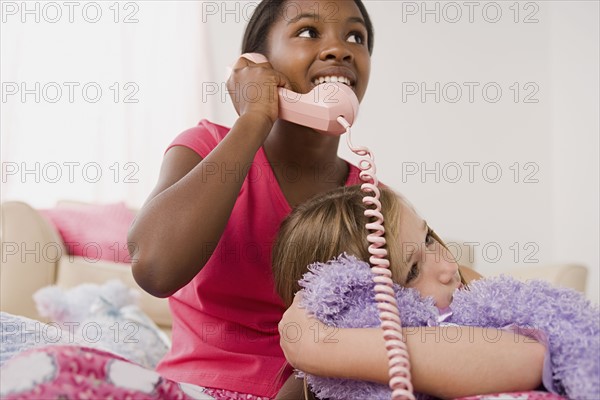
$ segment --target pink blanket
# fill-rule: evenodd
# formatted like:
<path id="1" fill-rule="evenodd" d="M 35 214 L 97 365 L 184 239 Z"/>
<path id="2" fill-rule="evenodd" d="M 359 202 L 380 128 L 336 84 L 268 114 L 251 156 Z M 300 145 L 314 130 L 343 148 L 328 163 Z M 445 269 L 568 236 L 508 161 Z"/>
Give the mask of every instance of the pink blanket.
<path id="1" fill-rule="evenodd" d="M 116 355 L 103 351 L 85 347 L 66 345 L 35 348 L 22 353 L 7 362 L 2 369 L 2 384 L 0 388 L 0 397 L 7 400 L 26 399 L 144 399 L 214 399 L 195 386 L 177 383 L 162 377 L 154 371 L 142 367 Z"/>

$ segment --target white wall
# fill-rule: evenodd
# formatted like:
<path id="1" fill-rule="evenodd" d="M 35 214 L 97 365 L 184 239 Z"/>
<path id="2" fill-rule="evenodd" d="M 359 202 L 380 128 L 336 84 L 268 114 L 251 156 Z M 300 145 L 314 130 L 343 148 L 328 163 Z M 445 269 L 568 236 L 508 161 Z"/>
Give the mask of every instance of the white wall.
<path id="1" fill-rule="evenodd" d="M 553 228 L 555 252 L 554 257 L 556 261 L 577 261 L 591 267 L 588 279 L 588 296 L 598 302 L 599 262 L 599 175 L 599 116 L 600 104 L 597 90 L 600 86 L 598 69 L 599 51 L 598 2 L 580 2 L 575 6 L 565 2 L 556 2 L 551 9 L 551 47 L 552 109 L 553 159 L 554 169 L 553 206 L 554 224 Z"/>
<path id="2" fill-rule="evenodd" d="M 375 44 L 370 85 L 354 130 L 353 141 L 370 146 L 375 153 L 381 180 L 406 195 L 442 237 L 472 241 L 475 263 L 484 272 L 507 265 L 535 265 L 558 262 L 579 262 L 590 268 L 588 297 L 599 303 L 599 220 L 598 31 L 598 2 L 583 1 L 513 2 L 477 2 L 471 13 L 465 2 L 426 2 L 427 10 L 439 9 L 439 23 L 433 14 L 423 13 L 423 2 L 366 1 L 375 26 Z M 202 98 L 208 86 L 225 82 L 225 69 L 239 55 L 242 31 L 255 2 L 211 2 L 196 15 L 206 52 L 196 72 L 180 52 L 169 53 L 169 62 L 182 67 L 176 71 L 178 82 L 189 80 L 188 99 L 175 99 L 184 105 L 187 100 L 198 109 L 195 119 L 187 108 L 185 115 L 160 114 L 168 97 L 158 103 L 153 83 L 173 79 L 163 67 L 144 81 L 145 92 L 155 97 L 143 103 L 147 114 L 165 117 L 145 126 L 147 143 L 168 143 L 181 129 L 204 117 L 223 124 L 233 124 L 236 114 L 224 93 Z M 166 9 L 159 21 L 139 20 L 180 46 L 195 29 L 185 26 L 194 20 L 166 12 L 173 3 L 139 2 L 141 13 L 159 5 Z M 138 192 L 148 193 L 154 184 L 162 152 L 149 145 L 140 166 L 144 178 L 137 186 Z M 440 82 L 440 101 L 436 103 L 434 95 L 410 95 L 406 88 L 423 85 L 432 90 Z M 162 41 L 147 48 L 162 52 L 169 41 Z M 347 159 L 356 160 L 342 144 L 340 152 Z M 132 44 L 148 45 L 138 32 Z M 494 87 L 500 87 L 502 95 L 493 103 Z M 471 103 L 467 81 L 476 86 Z M 456 86 L 462 88 L 462 97 L 454 103 Z M 424 169 L 435 170 L 437 164 L 439 174 L 422 174 Z M 198 82 L 198 74 L 214 77 Z M 35 115 L 35 108 L 19 111 Z M 485 98 L 482 89 L 486 84 L 490 87 Z M 190 53 L 198 45 L 190 40 Z M 516 81 L 520 98 L 515 102 Z M 137 154 L 143 151 L 139 137 Z M 137 196 L 134 201 L 139 204 L 144 197 Z M 3 56 L 3 70 L 9 61 Z M 181 83 L 176 95 L 182 96 Z M 32 105 L 10 105 L 20 108 Z"/>

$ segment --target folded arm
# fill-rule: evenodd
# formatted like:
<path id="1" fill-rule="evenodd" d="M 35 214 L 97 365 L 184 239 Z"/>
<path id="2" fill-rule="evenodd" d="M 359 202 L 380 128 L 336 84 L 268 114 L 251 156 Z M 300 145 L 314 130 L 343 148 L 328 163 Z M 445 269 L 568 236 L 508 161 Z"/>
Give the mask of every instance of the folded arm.
<path id="1" fill-rule="evenodd" d="M 404 333 L 410 356 L 412 381 L 415 391 L 443 398 L 448 398 L 505 391 L 533 390 L 541 384 L 545 347 L 541 344 L 510 332 L 494 329 L 470 327 L 447 326 L 437 327 L 405 328 Z M 287 359 L 294 367 L 315 375 L 366 380 L 382 383 L 388 383 L 388 363 L 381 330 L 377 328 L 351 329 L 336 329 L 327 327 L 298 308 L 299 295 L 280 321 L 281 345 Z M 291 327 L 300 333 L 292 337 Z"/>

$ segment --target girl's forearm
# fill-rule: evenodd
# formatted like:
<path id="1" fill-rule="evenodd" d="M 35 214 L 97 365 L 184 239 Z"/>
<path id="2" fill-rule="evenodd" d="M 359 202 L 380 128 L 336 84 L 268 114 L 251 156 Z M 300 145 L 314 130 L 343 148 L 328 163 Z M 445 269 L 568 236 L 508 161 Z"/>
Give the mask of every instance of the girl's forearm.
<path id="1" fill-rule="evenodd" d="M 413 382 L 417 390 L 444 398 L 508 391 L 531 390 L 539 387 L 542 381 L 543 365 L 546 347 L 532 339 L 504 330 L 459 326 L 407 329 L 406 333 L 408 346 L 411 355 Z"/>
<path id="2" fill-rule="evenodd" d="M 544 346 L 530 339 L 502 330 L 468 327 L 449 326 L 428 328 L 405 328 L 404 332 L 410 355 L 412 382 L 416 391 L 444 398 L 456 397 L 506 391 L 529 390 L 537 388 L 541 383 L 544 352 Z M 322 334 L 313 346 L 308 345 L 297 367 L 315 375 L 366 380 L 387 384 L 388 380 L 387 357 L 381 330 L 376 328 L 366 329 L 340 329 L 327 339 Z"/>
<path id="3" fill-rule="evenodd" d="M 149 199 L 139 212 L 129 231 L 130 250 L 134 277 L 143 289 L 158 297 L 169 296 L 188 283 L 202 268 L 214 250 L 224 230 L 248 170 L 245 166 L 250 165 L 272 126 L 271 122 L 263 115 L 247 114 L 238 119 L 226 137 L 209 155 L 194 166 L 187 166 L 191 162 L 183 157 L 167 159 L 170 155 L 166 154 L 159 184 Z M 222 173 L 221 169 L 237 173 Z"/>

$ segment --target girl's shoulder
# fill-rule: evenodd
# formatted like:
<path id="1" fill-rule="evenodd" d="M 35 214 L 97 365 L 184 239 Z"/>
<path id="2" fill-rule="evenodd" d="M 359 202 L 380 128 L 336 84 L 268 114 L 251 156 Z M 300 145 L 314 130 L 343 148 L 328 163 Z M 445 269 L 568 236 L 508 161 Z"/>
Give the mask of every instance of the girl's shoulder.
<path id="1" fill-rule="evenodd" d="M 188 147 L 204 158 L 220 143 L 230 130 L 230 128 L 219 124 L 214 123 L 206 119 L 202 119 L 197 125 L 182 132 L 172 141 L 165 151 L 168 151 L 171 147 L 178 146 Z"/>

